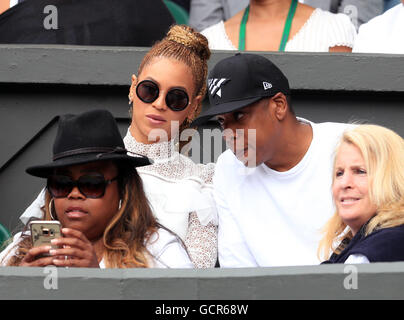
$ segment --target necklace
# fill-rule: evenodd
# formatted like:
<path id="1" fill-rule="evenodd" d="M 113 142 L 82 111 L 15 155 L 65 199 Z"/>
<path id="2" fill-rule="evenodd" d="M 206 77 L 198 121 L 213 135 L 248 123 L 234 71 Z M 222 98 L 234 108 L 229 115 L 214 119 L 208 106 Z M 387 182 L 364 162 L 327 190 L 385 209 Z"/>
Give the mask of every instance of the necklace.
<path id="1" fill-rule="evenodd" d="M 289 38 L 291 27 L 292 22 L 294 17 L 298 2 L 298 0 L 292 0 L 291 4 L 285 24 L 280 45 L 279 47 L 279 51 L 284 51 L 286 46 L 286 44 Z M 241 51 L 245 51 L 246 29 L 246 25 L 248 20 L 249 12 L 249 8 L 250 6 L 248 5 L 244 12 L 240 26 L 239 37 L 239 48 L 237 48 Z"/>

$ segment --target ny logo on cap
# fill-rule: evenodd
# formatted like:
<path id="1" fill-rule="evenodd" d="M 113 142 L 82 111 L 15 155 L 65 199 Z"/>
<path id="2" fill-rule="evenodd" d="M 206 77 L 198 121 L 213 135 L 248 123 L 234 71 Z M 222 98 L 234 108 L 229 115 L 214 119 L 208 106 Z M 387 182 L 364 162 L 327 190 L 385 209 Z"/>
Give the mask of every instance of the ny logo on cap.
<path id="1" fill-rule="evenodd" d="M 268 90 L 268 89 L 272 88 L 272 84 L 267 82 L 263 82 L 263 84 L 264 90 Z"/>
<path id="2" fill-rule="evenodd" d="M 230 81 L 230 79 L 222 78 L 221 79 L 215 78 L 210 78 L 212 79 L 208 79 L 208 89 L 211 95 L 214 96 L 215 94 L 221 97 L 221 86 Z"/>

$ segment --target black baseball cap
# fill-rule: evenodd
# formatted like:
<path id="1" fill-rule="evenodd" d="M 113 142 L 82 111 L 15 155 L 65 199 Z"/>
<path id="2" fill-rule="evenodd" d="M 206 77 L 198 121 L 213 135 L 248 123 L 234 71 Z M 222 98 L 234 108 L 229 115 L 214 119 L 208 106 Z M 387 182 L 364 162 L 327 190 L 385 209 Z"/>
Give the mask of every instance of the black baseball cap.
<path id="1" fill-rule="evenodd" d="M 206 122 L 214 116 L 235 111 L 251 104 L 265 97 L 270 97 L 280 92 L 286 95 L 290 94 L 289 81 L 278 67 L 266 58 L 260 55 L 248 53 L 237 53 L 236 55 L 223 59 L 216 64 L 209 74 L 208 83 L 208 94 L 210 103 L 210 107 L 202 112 L 199 117 L 192 122 L 190 126 L 198 126 Z"/>

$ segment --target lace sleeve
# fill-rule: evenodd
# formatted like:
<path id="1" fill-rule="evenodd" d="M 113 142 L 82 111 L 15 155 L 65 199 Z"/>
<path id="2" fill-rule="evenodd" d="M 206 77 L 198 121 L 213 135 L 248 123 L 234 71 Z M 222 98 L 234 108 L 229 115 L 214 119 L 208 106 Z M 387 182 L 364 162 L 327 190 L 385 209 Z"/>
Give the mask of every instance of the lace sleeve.
<path id="1" fill-rule="evenodd" d="M 200 222 L 195 212 L 191 212 L 189 219 L 188 230 L 185 241 L 185 244 L 189 253 L 191 260 L 196 268 L 212 268 L 215 266 L 217 258 L 217 227 L 211 222 L 204 227 Z"/>

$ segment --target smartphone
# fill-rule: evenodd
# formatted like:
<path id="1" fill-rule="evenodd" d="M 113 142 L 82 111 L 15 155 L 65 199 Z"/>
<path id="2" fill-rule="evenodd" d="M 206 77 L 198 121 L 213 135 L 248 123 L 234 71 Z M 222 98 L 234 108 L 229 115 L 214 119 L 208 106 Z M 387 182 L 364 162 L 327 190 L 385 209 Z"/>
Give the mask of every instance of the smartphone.
<path id="1" fill-rule="evenodd" d="M 61 231 L 61 225 L 59 221 L 44 221 L 40 220 L 38 221 L 31 221 L 29 225 L 30 225 L 31 236 L 32 240 L 33 247 L 36 247 L 45 245 L 49 245 L 55 249 L 59 247 L 51 245 L 51 240 L 56 238 L 60 238 L 62 236 Z"/>

